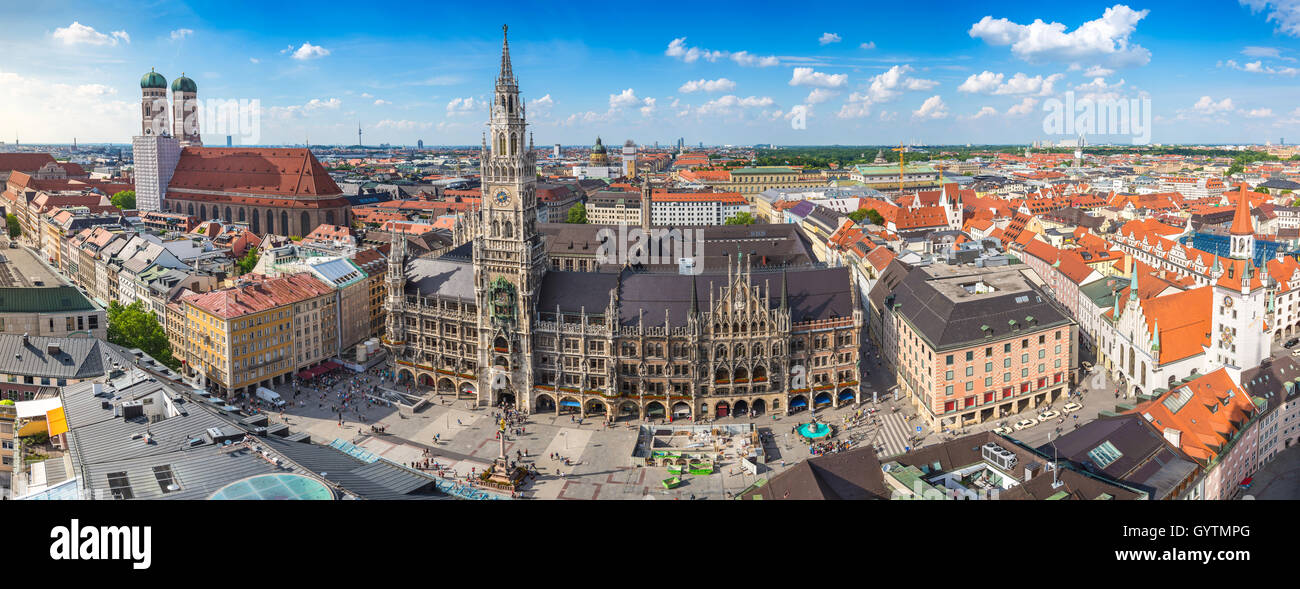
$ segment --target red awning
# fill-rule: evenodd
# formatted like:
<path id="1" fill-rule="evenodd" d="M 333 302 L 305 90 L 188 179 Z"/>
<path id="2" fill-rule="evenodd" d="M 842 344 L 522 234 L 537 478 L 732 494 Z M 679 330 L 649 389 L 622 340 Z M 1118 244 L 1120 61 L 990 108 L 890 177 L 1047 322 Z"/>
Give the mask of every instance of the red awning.
<path id="1" fill-rule="evenodd" d="M 1246 477 L 1240 484 L 1244 486 L 1249 485 L 1253 482 L 1253 477 Z"/>

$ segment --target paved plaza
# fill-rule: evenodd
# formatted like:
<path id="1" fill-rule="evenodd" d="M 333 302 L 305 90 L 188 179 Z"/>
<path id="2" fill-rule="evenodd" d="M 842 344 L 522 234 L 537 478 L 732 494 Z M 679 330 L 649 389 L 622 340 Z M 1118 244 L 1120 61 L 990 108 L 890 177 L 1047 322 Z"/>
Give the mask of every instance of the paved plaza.
<path id="1" fill-rule="evenodd" d="M 541 476 L 525 484 L 524 497 L 542 499 L 725 499 L 809 456 L 809 449 L 790 434 L 791 427 L 808 419 L 807 410 L 791 416 L 728 417 L 716 420 L 716 424 L 752 423 L 763 436 L 767 462 L 756 476 L 741 468 L 739 456 L 730 453 L 718 464 L 713 475 L 684 476 L 681 486 L 666 491 L 660 482 L 670 476 L 666 468 L 638 466 L 632 460 L 642 422 L 621 422 L 609 427 L 601 418 L 581 420 L 572 415 L 536 414 L 527 417 L 522 435 L 507 435 L 505 450 L 512 459 L 528 453 L 520 462 L 535 467 Z M 327 444 L 336 438 L 355 444 L 370 453 L 404 465 L 434 460 L 448 473 L 463 474 L 487 468 L 500 451 L 494 408 L 474 407 L 472 400 L 430 395 L 432 402 L 417 411 L 397 405 L 361 403 L 361 409 L 347 408 L 340 426 L 338 392 L 354 385 L 368 393 L 374 385 L 381 391 L 394 389 L 393 384 L 372 373 L 340 376 L 331 388 L 304 385 L 296 392 L 291 384 L 276 389 L 291 405 L 283 412 L 268 412 L 272 422 L 285 421 L 295 431 L 308 431 L 314 443 Z M 853 427 L 843 427 L 843 418 L 873 405 L 869 400 L 861 406 L 817 410 L 818 419 L 841 427 L 837 441 L 852 437 L 864 443 L 874 438 L 877 427 L 868 423 Z M 878 407 L 887 412 L 894 402 L 883 400 Z"/>
<path id="2" fill-rule="evenodd" d="M 763 441 L 766 460 L 756 475 L 743 468 L 738 454 L 725 454 L 712 475 L 683 475 L 681 485 L 669 491 L 660 483 L 671 475 L 665 467 L 645 466 L 643 459 L 633 460 L 642 421 L 625 421 L 609 426 L 599 417 L 582 420 L 575 415 L 535 414 L 527 417 L 522 434 L 506 434 L 506 454 L 540 473 L 523 487 L 523 497 L 541 499 L 726 499 L 810 456 L 810 450 L 790 430 L 810 418 L 807 410 L 791 415 L 731 416 L 714 420 L 716 425 L 753 424 Z M 502 447 L 497 437 L 497 408 L 476 407 L 472 399 L 437 395 L 427 390 L 409 391 L 430 401 L 418 410 L 403 405 L 361 400 L 367 395 L 382 397 L 386 392 L 408 392 L 374 372 L 359 374 L 344 373 L 324 377 L 299 387 L 284 384 L 276 389 L 290 403 L 284 412 L 270 412 L 271 421 L 284 421 L 295 431 L 308 431 L 315 443 L 327 444 L 336 439 L 357 445 L 369 453 L 403 465 L 422 467 L 436 463 L 448 479 L 488 468 Z M 882 458 L 943 441 L 952 435 L 923 430 L 918 433 L 909 400 L 892 398 L 892 381 L 874 370 L 865 383 L 863 404 L 816 410 L 817 418 L 840 429 L 835 441 L 852 441 L 854 447 L 869 444 L 876 447 Z M 1079 423 L 1094 419 L 1100 410 L 1114 409 L 1114 383 L 1089 375 L 1080 388 L 1085 409 L 1077 411 Z M 1046 423 L 1011 435 L 1033 446 L 1044 444 L 1057 427 L 1071 428 L 1075 419 L 1068 416 L 1066 424 Z M 356 391 L 340 422 L 340 391 Z M 996 428 L 994 421 L 965 429 L 965 434 Z M 875 415 L 854 421 L 852 416 L 876 408 Z M 879 392 L 879 402 L 871 401 L 871 391 Z M 694 423 L 680 420 L 674 425 Z"/>

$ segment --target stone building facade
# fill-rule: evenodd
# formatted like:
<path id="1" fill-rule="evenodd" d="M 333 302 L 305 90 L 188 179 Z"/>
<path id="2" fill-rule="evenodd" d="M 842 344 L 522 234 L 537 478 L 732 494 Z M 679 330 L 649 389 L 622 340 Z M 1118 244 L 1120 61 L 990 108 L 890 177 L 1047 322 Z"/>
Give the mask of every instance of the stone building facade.
<path id="1" fill-rule="evenodd" d="M 386 277 L 388 322 L 383 340 L 398 378 L 489 406 L 507 403 L 531 412 L 573 413 L 610 419 L 702 418 L 750 412 L 770 413 L 861 401 L 859 355 L 864 315 L 846 268 L 753 268 L 749 256 L 738 251 L 725 273 L 716 270 L 695 275 L 614 267 L 612 271 L 569 272 L 552 268 L 545 235 L 537 226 L 535 155 L 522 145 L 526 128 L 524 109 L 505 44 L 491 114 L 490 131 L 483 147 L 483 203 L 470 241 L 446 253 L 409 257 L 402 239 L 394 239 Z"/>

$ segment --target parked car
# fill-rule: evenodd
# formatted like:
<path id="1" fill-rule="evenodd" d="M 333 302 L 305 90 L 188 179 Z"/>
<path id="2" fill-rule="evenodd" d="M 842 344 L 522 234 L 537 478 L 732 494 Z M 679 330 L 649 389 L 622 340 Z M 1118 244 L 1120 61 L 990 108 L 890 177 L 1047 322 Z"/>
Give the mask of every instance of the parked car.
<path id="1" fill-rule="evenodd" d="M 1038 421 L 1035 419 L 1030 418 L 1028 419 L 1023 419 L 1015 423 L 1014 427 L 1017 431 L 1021 430 L 1037 425 Z"/>
<path id="2" fill-rule="evenodd" d="M 1074 402 L 1070 402 L 1063 406 L 1063 412 L 1068 414 L 1078 410 L 1082 408 L 1082 404 Z"/>
<path id="3" fill-rule="evenodd" d="M 1043 412 L 1038 415 L 1038 420 L 1041 422 L 1045 422 L 1056 418 L 1060 416 L 1059 412 L 1052 410 L 1048 410 Z"/>
<path id="4" fill-rule="evenodd" d="M 1300 338 L 1293 338 L 1288 340 L 1284 343 L 1284 347 L 1289 349 L 1295 346 L 1300 343 Z"/>
<path id="5" fill-rule="evenodd" d="M 1009 427 L 1003 426 L 997 428 L 993 430 L 994 433 L 1002 435 L 1010 435 L 1013 431 L 1013 429 Z"/>

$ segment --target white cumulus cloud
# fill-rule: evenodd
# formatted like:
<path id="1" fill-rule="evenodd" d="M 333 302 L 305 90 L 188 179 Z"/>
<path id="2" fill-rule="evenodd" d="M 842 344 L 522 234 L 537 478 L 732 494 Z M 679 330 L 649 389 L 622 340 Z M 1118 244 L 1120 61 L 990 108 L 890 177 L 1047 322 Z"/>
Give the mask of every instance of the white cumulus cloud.
<path id="1" fill-rule="evenodd" d="M 182 40 L 192 35 L 194 32 L 193 30 L 186 28 L 182 28 L 175 30 L 171 31 L 169 36 L 172 41 Z"/>
<path id="2" fill-rule="evenodd" d="M 52 33 L 52 37 L 66 45 L 77 45 L 82 44 L 100 46 L 116 46 L 120 42 L 130 43 L 130 36 L 124 31 L 114 31 L 108 34 L 101 33 L 91 27 L 75 21 L 67 27 L 58 28 Z"/>
<path id="3" fill-rule="evenodd" d="M 1004 74 L 985 71 L 978 74 L 971 74 L 957 89 L 962 92 L 973 93 L 1006 95 L 1029 94 L 1045 95 L 1053 93 L 1054 83 L 1064 78 L 1064 74 L 1060 74 L 1029 76 L 1023 73 L 1016 73 L 1009 79 L 1005 78 Z"/>
<path id="4" fill-rule="evenodd" d="M 1192 106 L 1193 110 L 1203 114 L 1214 114 L 1220 112 L 1232 111 L 1234 108 L 1231 98 L 1225 98 L 1217 102 L 1213 101 L 1209 96 L 1203 96 Z"/>
<path id="5" fill-rule="evenodd" d="M 778 65 L 779 61 L 775 56 L 757 56 L 745 51 L 734 52 L 726 51 L 711 50 L 685 45 L 686 37 L 673 39 L 665 50 L 665 55 L 679 59 L 687 63 L 692 63 L 701 59 L 711 62 L 729 58 L 740 65 L 754 67 L 766 67 Z"/>
<path id="6" fill-rule="evenodd" d="M 909 75 L 914 69 L 909 65 L 894 65 L 887 71 L 873 77 L 870 83 L 867 95 L 871 101 L 878 103 L 892 100 L 898 96 L 905 90 L 928 90 L 938 85 L 936 81 L 910 77 Z"/>
<path id="7" fill-rule="evenodd" d="M 1267 12 L 1266 22 L 1277 22 L 1277 31 L 1295 37 L 1300 37 L 1300 0 L 1239 0 L 1240 4 L 1249 7 L 1253 13 Z"/>
<path id="8" fill-rule="evenodd" d="M 819 44 L 824 46 L 829 44 L 841 42 L 841 38 L 838 34 L 834 33 L 826 32 L 819 39 Z"/>
<path id="9" fill-rule="evenodd" d="M 311 45 L 310 42 L 304 42 L 300 47 L 292 52 L 292 59 L 303 61 L 320 58 L 330 54 L 330 50 L 324 48 L 320 46 Z"/>
<path id="10" fill-rule="evenodd" d="M 814 71 L 812 67 L 799 67 L 793 69 L 793 75 L 788 85 L 795 86 L 808 86 L 826 88 L 839 88 L 844 86 L 848 83 L 848 78 L 847 74 L 828 74 Z"/>
<path id="11" fill-rule="evenodd" d="M 684 93 L 691 93 L 699 91 L 708 92 L 729 91 L 735 88 L 736 83 L 724 77 L 716 80 L 708 80 L 704 79 L 688 81 L 679 87 L 678 91 Z"/>
<path id="12" fill-rule="evenodd" d="M 462 98 L 458 97 L 449 101 L 446 107 L 446 112 L 448 116 L 456 116 L 469 114 L 476 110 L 480 110 L 486 108 L 486 103 L 471 97 Z"/>
<path id="13" fill-rule="evenodd" d="M 948 116 L 947 106 L 944 103 L 939 95 L 935 95 L 925 100 L 922 104 L 920 108 L 913 112 L 914 118 L 929 119 L 942 119 Z"/>
<path id="14" fill-rule="evenodd" d="M 1022 100 L 1022 102 L 1009 108 L 1006 114 L 1009 116 L 1023 116 L 1033 111 L 1034 107 L 1038 104 L 1037 98 L 1027 97 Z"/>
<path id="15" fill-rule="evenodd" d="M 1010 46 L 1012 53 L 1025 61 L 1103 64 L 1111 66 L 1141 66 L 1150 62 L 1150 51 L 1129 41 L 1138 23 L 1149 14 L 1149 10 L 1135 10 L 1125 5 L 1118 4 L 1105 10 L 1101 17 L 1084 23 L 1070 32 L 1065 24 L 1057 22 L 1047 23 L 1038 18 L 1029 24 L 1019 24 L 1004 18 L 994 19 L 990 16 L 985 16 L 971 27 L 969 35 L 996 46 Z"/>

